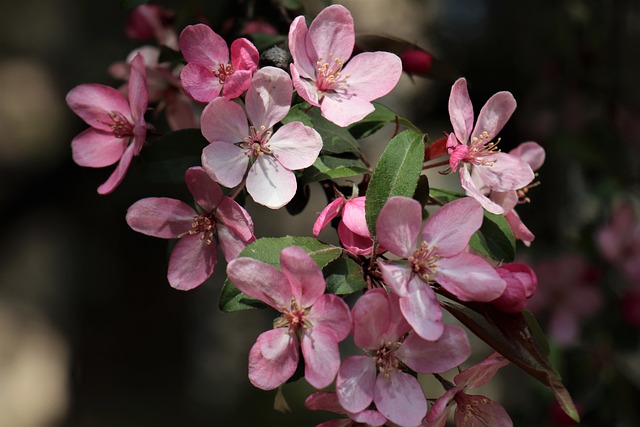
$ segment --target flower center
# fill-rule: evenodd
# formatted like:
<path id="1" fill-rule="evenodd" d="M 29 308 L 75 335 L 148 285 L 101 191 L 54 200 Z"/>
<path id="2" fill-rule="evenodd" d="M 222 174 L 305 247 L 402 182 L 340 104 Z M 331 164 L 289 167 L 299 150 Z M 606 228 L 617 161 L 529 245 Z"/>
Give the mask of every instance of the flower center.
<path id="1" fill-rule="evenodd" d="M 117 138 L 121 138 L 133 136 L 133 130 L 134 126 L 127 119 L 122 113 L 115 111 L 111 111 L 108 115 L 112 122 L 113 123 L 104 123 L 111 127 L 113 135 Z"/>
<path id="2" fill-rule="evenodd" d="M 465 160 L 475 165 L 482 166 L 492 166 L 497 161 L 497 157 L 487 158 L 501 151 L 496 147 L 500 141 L 500 137 L 496 142 L 489 141 L 489 133 L 483 130 L 479 137 L 472 137 L 469 148 L 468 154 Z"/>
<path id="3" fill-rule="evenodd" d="M 393 342 L 389 341 L 382 347 L 375 351 L 375 354 L 372 355 L 374 358 L 378 372 L 386 377 L 387 377 L 392 373 L 401 369 L 401 361 L 396 357 L 395 352 L 399 349 L 402 344 L 399 342 Z"/>
<path id="4" fill-rule="evenodd" d="M 206 245 L 210 245 L 213 241 L 213 237 L 216 232 L 216 224 L 215 219 L 213 213 L 206 213 L 198 215 L 194 215 L 194 219 L 191 225 L 191 229 L 184 233 L 178 236 L 179 237 L 186 235 L 191 235 L 200 234 L 200 238 Z"/>
<path id="5" fill-rule="evenodd" d="M 292 334 L 296 334 L 301 329 L 306 329 L 312 327 L 311 322 L 306 317 L 309 309 L 301 308 L 299 307 L 294 297 L 293 296 L 290 308 L 282 307 L 281 311 L 282 315 L 274 320 L 274 328 L 278 328 L 287 327 L 288 329 L 287 333 Z"/>
<path id="6" fill-rule="evenodd" d="M 226 64 L 220 63 L 217 69 L 212 70 L 213 75 L 218 78 L 220 84 L 224 84 L 227 77 L 231 76 L 235 71 L 232 66 L 231 64 Z"/>
<path id="7" fill-rule="evenodd" d="M 440 257 L 437 253 L 437 246 L 429 247 L 428 243 L 423 241 L 418 249 L 414 251 L 413 255 L 408 258 L 408 260 L 414 272 L 426 282 L 432 281 L 436 273 L 437 262 Z"/>
<path id="8" fill-rule="evenodd" d="M 329 62 L 325 61 L 321 58 L 319 58 L 316 64 L 316 84 L 319 91 L 328 91 L 343 87 L 347 85 L 346 81 L 351 75 L 342 75 L 342 69 L 345 62 L 337 58 L 331 58 L 333 54 L 330 54 Z"/>
<path id="9" fill-rule="evenodd" d="M 254 126 L 250 126 L 250 134 L 241 142 L 235 145 L 237 145 L 245 150 L 245 154 L 251 158 L 254 159 L 265 154 L 272 155 L 268 142 L 271 135 L 271 131 L 266 129 L 264 125 L 257 130 Z"/>

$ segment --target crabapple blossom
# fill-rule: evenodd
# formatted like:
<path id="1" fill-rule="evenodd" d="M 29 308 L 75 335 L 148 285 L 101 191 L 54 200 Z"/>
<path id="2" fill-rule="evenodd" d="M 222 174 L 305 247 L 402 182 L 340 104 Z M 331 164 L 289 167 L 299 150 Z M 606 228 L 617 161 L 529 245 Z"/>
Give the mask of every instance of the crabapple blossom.
<path id="1" fill-rule="evenodd" d="M 180 48 L 187 63 L 181 73 L 181 80 L 184 91 L 194 100 L 207 103 L 221 95 L 227 98 L 235 98 L 241 95 L 248 87 L 251 82 L 251 77 L 258 68 L 259 58 L 259 52 L 249 40 L 241 38 L 235 40 L 229 49 L 225 40 L 205 24 L 188 25 L 181 33 L 179 39 Z"/>
<path id="2" fill-rule="evenodd" d="M 127 210 L 126 221 L 133 230 L 150 236 L 168 239 L 176 238 L 180 239 L 173 249 L 169 260 L 168 279 L 171 286 L 180 290 L 190 290 L 202 284 L 213 272 L 217 262 L 218 252 L 214 237 L 216 233 L 225 258 L 229 261 L 237 257 L 244 247 L 255 240 L 253 232 L 253 223 L 248 213 L 231 198 L 224 196 L 218 184 L 213 181 L 201 167 L 192 167 L 185 172 L 185 181 L 197 205 L 196 210 L 182 201 L 168 198 L 145 198 L 135 203 Z"/>
<path id="3" fill-rule="evenodd" d="M 525 309 L 527 300 L 532 297 L 537 288 L 537 277 L 535 273 L 529 266 L 519 263 L 509 263 L 501 266 L 496 269 L 501 278 L 505 281 L 506 285 L 505 290 L 501 296 L 490 303 L 503 312 L 512 313 L 518 313 Z"/>
<path id="4" fill-rule="evenodd" d="M 335 294 L 325 294 L 326 284 L 320 268 L 303 249 L 293 246 L 282 249 L 280 256 L 281 271 L 266 263 L 250 258 L 238 258 L 230 262 L 227 268 L 228 277 L 237 288 L 250 297 L 258 299 L 280 312 L 281 316 L 274 321 L 274 329 L 261 334 L 250 351 L 249 360 L 249 378 L 252 384 L 264 390 L 274 389 L 286 382 L 295 373 L 299 359 L 299 347 L 301 347 L 305 365 L 305 379 L 315 388 L 324 388 L 332 382 L 338 370 L 340 363 L 338 344 L 348 336 L 351 329 L 351 316 L 347 304 Z"/>
<path id="5" fill-rule="evenodd" d="M 99 194 L 109 194 L 121 183 L 134 157 L 139 154 L 145 141 L 147 130 L 144 115 L 148 102 L 146 83 L 145 63 L 142 54 L 136 54 L 131 63 L 131 71 L 128 86 L 128 101 L 117 89 L 99 84 L 85 84 L 74 87 L 66 96 L 66 101 L 70 108 L 91 127 L 75 137 L 71 142 L 73 159 L 78 165 L 97 168 L 109 166 L 117 162 L 117 167 L 106 181 L 98 189 Z"/>
<path id="6" fill-rule="evenodd" d="M 178 47 L 178 40 L 175 32 L 171 26 L 174 18 L 174 13 L 158 5 L 152 4 L 142 4 L 132 9 L 128 16 L 125 29 L 126 35 L 130 38 L 136 40 L 142 40 L 155 38 L 159 45 L 165 45 L 177 51 Z"/>
<path id="7" fill-rule="evenodd" d="M 640 220 L 635 212 L 634 206 L 631 200 L 627 200 L 617 206 L 612 210 L 608 224 L 599 229 L 596 235 L 596 242 L 600 252 L 606 260 L 619 266 L 622 272 L 632 281 L 640 282 Z"/>
<path id="8" fill-rule="evenodd" d="M 498 353 L 493 353 L 481 362 L 457 374 L 454 378 L 454 385 L 443 379 L 447 391 L 439 398 L 435 402 L 428 413 L 423 426 L 428 427 L 444 427 L 453 404 L 457 404 L 454 414 L 456 427 L 490 426 L 501 427 L 513 427 L 512 421 L 503 407 L 485 396 L 479 395 L 470 395 L 465 392 L 470 389 L 477 388 L 487 383 L 497 372 L 501 368 L 510 362 Z"/>
<path id="9" fill-rule="evenodd" d="M 374 110 L 372 101 L 389 93 L 396 85 L 402 72 L 402 61 L 394 54 L 387 52 L 363 52 L 351 58 L 355 42 L 354 23 L 350 12 L 342 5 L 332 5 L 322 10 L 316 17 L 307 29 L 305 16 L 299 16 L 292 22 L 289 32 L 289 47 L 294 62 L 290 67 L 294 86 L 299 95 L 313 106 L 320 107 L 322 116 L 340 126 L 347 126 L 363 118 Z"/>
<path id="10" fill-rule="evenodd" d="M 430 285 L 436 283 L 462 301 L 488 302 L 497 298 L 504 292 L 506 285 L 492 266 L 479 256 L 465 252 L 470 238 L 482 226 L 483 212 L 481 205 L 474 199 L 467 197 L 448 203 L 427 219 L 422 227 L 422 207 L 418 201 L 409 198 L 396 196 L 389 199 L 381 211 L 376 223 L 377 239 L 386 250 L 404 259 L 400 261 L 377 261 L 385 281 L 399 298 L 402 313 L 418 335 L 427 340 L 437 340 L 443 332 L 442 314 L 434 292 Z"/>
<path id="11" fill-rule="evenodd" d="M 490 190 L 502 192 L 517 190 L 525 187 L 534 179 L 534 173 L 526 161 L 516 156 L 501 152 L 496 148 L 499 140 L 492 142 L 516 108 L 516 102 L 510 92 L 499 92 L 493 95 L 482 108 L 474 128 L 474 113 L 467 89 L 466 79 L 460 78 L 452 86 L 449 102 L 449 113 L 454 132 L 448 134 L 447 147 L 450 157 L 450 169 L 455 172 L 459 169 L 461 184 L 469 196 L 478 200 L 487 211 L 496 214 L 504 214 L 504 208 L 491 200 L 480 190 L 471 175 L 476 172 L 480 181 Z"/>
<path id="12" fill-rule="evenodd" d="M 456 326 L 446 325 L 440 338 L 434 341 L 426 341 L 413 331 L 401 313 L 397 297 L 377 287 L 361 296 L 352 309 L 354 342 L 365 351 L 365 355 L 348 357 L 341 365 L 336 380 L 336 394 L 341 405 L 347 412 L 358 413 L 365 410 L 373 402 L 379 412 L 392 422 L 401 426 L 418 426 L 427 412 L 427 402 L 418 380 L 408 372 L 406 368 L 419 373 L 442 373 L 464 362 L 472 352 L 464 330 Z"/>
<path id="13" fill-rule="evenodd" d="M 339 402 L 336 393 L 326 392 L 316 392 L 307 397 L 305 401 L 305 405 L 308 409 L 315 410 L 323 410 L 349 416 L 348 419 L 335 420 L 322 423 L 315 427 L 350 427 L 367 426 L 378 427 L 386 424 L 387 419 L 375 409 L 366 409 L 357 413 L 352 413 L 344 409 Z"/>
<path id="14" fill-rule="evenodd" d="M 211 143 L 203 149 L 202 164 L 213 179 L 226 187 L 235 187 L 246 179 L 246 189 L 256 202 L 273 209 L 281 208 L 292 199 L 296 191 L 297 185 L 293 171 L 311 166 L 317 158 L 322 147 L 322 139 L 315 130 L 298 122 L 287 123 L 272 134 L 272 127 L 286 116 L 289 110 L 293 90 L 289 76 L 285 71 L 274 67 L 263 67 L 256 73 L 246 94 L 246 114 L 241 105 L 226 98 L 215 98 L 204 110 L 201 117 L 202 134 Z"/>

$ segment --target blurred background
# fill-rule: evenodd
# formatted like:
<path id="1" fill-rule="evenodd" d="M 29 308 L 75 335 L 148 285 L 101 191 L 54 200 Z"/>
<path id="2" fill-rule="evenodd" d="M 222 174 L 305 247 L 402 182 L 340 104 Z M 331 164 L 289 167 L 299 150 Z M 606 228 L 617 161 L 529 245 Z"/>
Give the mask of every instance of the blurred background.
<path id="1" fill-rule="evenodd" d="M 116 2 L 22 0 L 0 3 L 0 335 L 0 427 L 73 426 L 307 426 L 334 417 L 305 410 L 302 403 L 311 390 L 298 382 L 284 389 L 292 414 L 272 411 L 274 394 L 253 389 L 246 376 L 248 351 L 258 334 L 270 327 L 273 313 L 220 313 L 217 300 L 225 272 L 222 262 L 209 282 L 187 293 L 171 289 L 166 280 L 167 242 L 133 232 L 123 220 L 128 206 L 143 197 L 164 196 L 188 199 L 184 188 L 149 181 L 135 163 L 118 189 L 112 195 L 100 196 L 95 191 L 112 170 L 81 168 L 71 161 L 70 141 L 87 126 L 67 108 L 64 98 L 69 89 L 81 83 L 122 84 L 107 73 L 108 67 L 145 42 L 129 39 L 124 32 L 128 13 Z M 640 379 L 639 337 L 640 315 L 640 216 L 637 209 L 640 192 L 640 3 L 629 0 L 527 0 L 516 2 L 504 0 L 341 0 L 353 12 L 357 33 L 381 33 L 405 39 L 432 53 L 443 67 L 425 77 L 403 75 L 395 91 L 381 101 L 437 139 L 451 130 L 446 106 L 451 85 L 458 76 L 466 76 L 476 112 L 492 94 L 503 89 L 513 92 L 519 107 L 501 134 L 504 152 L 525 141 L 537 141 L 548 153 L 538 177 L 540 185 L 528 192 L 532 202 L 517 208 L 522 219 L 537 237 L 530 249 L 519 243 L 518 254 L 537 270 L 541 295 L 532 305 L 550 336 L 553 360 L 583 414 L 583 426 L 637 426 Z M 502 370 L 489 393 L 506 406 L 516 426 L 570 425 L 557 412 L 551 394 L 511 366 Z M 177 12 L 175 25 L 205 20 L 218 32 L 234 39 L 237 21 L 253 1 L 166 1 L 158 3 Z M 248 203 L 259 236 L 309 235 L 317 214 L 327 202 L 320 188 L 311 187 L 312 199 L 302 214 L 294 217 Z M 373 163 L 394 131 L 389 126 L 367 142 L 366 152 Z M 254 18 L 273 19 L 272 3 L 257 1 Z M 282 7 L 303 4 L 313 17 L 326 3 L 289 0 Z M 456 185 L 456 180 L 430 172 L 431 186 Z M 286 34 L 288 23 L 278 11 L 273 28 Z M 443 391 L 439 388 L 427 396 L 436 398 Z M 490 351 L 477 344 L 481 357 Z"/>

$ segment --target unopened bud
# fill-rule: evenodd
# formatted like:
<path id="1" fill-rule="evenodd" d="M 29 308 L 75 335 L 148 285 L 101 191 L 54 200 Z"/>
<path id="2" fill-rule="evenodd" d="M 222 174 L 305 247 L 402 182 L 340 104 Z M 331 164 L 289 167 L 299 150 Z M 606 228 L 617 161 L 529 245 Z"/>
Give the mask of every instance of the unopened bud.
<path id="1" fill-rule="evenodd" d="M 403 71 L 410 75 L 423 75 L 430 71 L 433 63 L 433 56 L 429 53 L 421 49 L 410 49 L 398 55 L 402 62 Z"/>

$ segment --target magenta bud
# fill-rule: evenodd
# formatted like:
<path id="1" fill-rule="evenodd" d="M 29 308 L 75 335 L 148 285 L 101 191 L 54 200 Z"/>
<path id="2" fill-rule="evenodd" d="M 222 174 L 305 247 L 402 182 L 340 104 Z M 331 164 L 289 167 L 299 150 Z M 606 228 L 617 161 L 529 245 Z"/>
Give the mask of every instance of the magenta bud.
<path id="1" fill-rule="evenodd" d="M 402 62 L 403 71 L 404 71 L 410 75 L 422 75 L 430 71 L 433 63 L 433 56 L 429 53 L 421 49 L 410 49 L 398 55 Z"/>
<path id="2" fill-rule="evenodd" d="M 517 313 L 521 311 L 525 308 L 527 300 L 534 294 L 537 287 L 537 277 L 531 268 L 523 264 L 517 263 L 510 263 L 497 268 L 496 271 L 507 284 L 504 293 L 498 298 L 491 302 L 495 307 L 504 312 L 511 313 Z"/>

